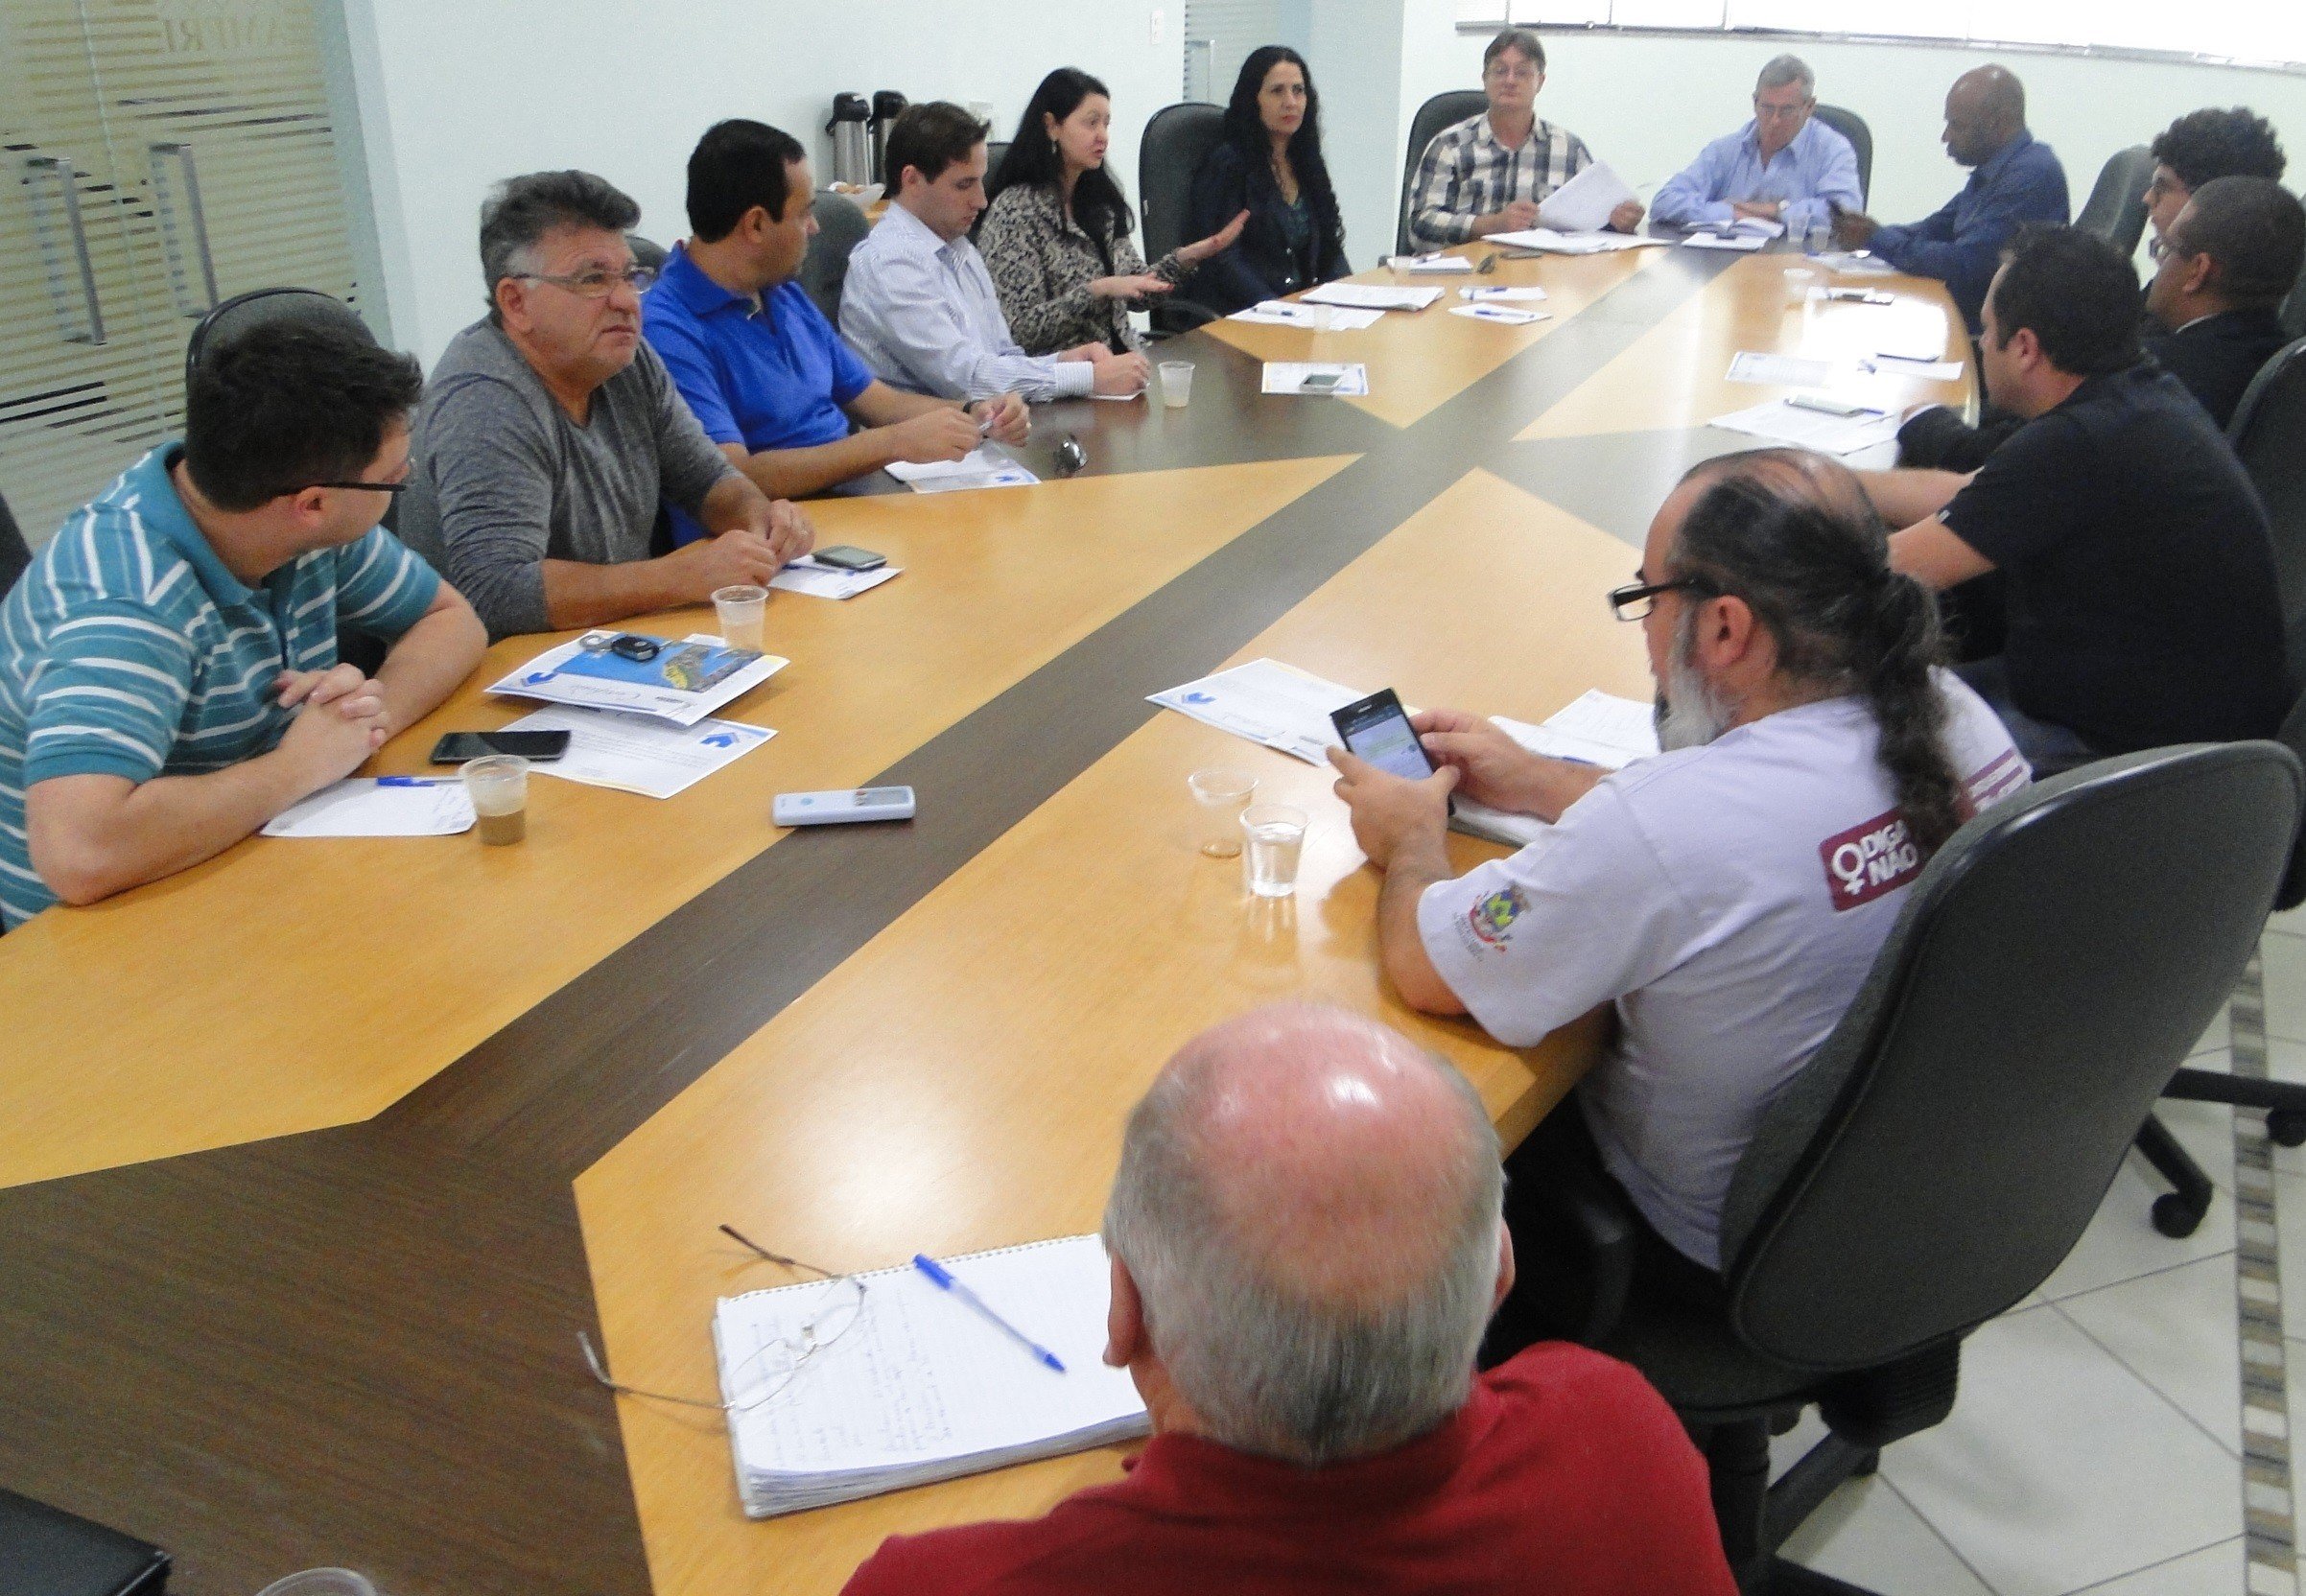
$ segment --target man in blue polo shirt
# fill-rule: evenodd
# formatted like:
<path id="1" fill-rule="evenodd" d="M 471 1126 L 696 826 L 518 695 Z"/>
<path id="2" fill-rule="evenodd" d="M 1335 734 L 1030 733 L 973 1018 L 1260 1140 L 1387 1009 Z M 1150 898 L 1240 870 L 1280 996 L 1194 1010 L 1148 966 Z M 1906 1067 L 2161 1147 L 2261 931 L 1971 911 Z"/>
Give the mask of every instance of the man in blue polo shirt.
<path id="1" fill-rule="evenodd" d="M 2005 246 L 2024 223 L 2066 223 L 2071 216 L 2064 171 L 2050 147 L 2034 139 L 2026 128 L 2024 89 L 2017 77 L 1999 65 L 1984 65 L 1962 75 L 1945 100 L 1942 142 L 1955 163 L 1974 169 L 1966 186 L 1937 213 L 1911 225 L 1883 225 L 1861 213 L 1839 212 L 1834 226 L 1835 242 L 1845 248 L 1864 247 L 1901 271 L 1943 280 L 1973 336 L 1980 331 L 1982 306 Z"/>
<path id="2" fill-rule="evenodd" d="M 386 739 L 438 705 L 480 662 L 486 641 L 473 608 L 426 563 L 376 525 L 408 472 L 409 413 L 422 389 L 415 361 L 381 349 L 357 332 L 274 323 L 250 330 L 206 356 L 188 384 L 185 440 L 154 449 L 59 529 L 0 606 L 0 918 L 12 927 L 59 901 L 82 904 L 187 868 L 231 846 L 301 799 L 356 770 Z M 373 679 L 336 658 L 341 624 L 390 645 Z"/>
<path id="3" fill-rule="evenodd" d="M 788 133 L 741 118 L 710 128 L 688 162 L 687 205 L 693 237 L 672 250 L 657 284 L 644 299 L 644 332 L 707 434 L 765 493 L 784 500 L 817 493 L 898 461 L 921 463 L 962 459 L 987 435 L 1005 443 L 1023 443 L 1030 428 L 1024 400 L 1014 393 L 967 405 L 898 390 L 882 382 L 851 352 L 796 279 L 815 225 L 811 208 L 813 187 L 804 150 Z M 695 528 L 675 513 L 675 539 L 695 536 Z"/>

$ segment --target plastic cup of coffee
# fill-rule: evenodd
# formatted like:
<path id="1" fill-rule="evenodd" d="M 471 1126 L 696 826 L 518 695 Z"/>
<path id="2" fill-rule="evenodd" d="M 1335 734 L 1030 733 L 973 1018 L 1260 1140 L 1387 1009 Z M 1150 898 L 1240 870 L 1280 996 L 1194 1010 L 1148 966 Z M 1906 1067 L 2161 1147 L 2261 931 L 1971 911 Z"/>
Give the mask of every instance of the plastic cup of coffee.
<path id="1" fill-rule="evenodd" d="M 1184 408 L 1188 404 L 1194 368 L 1192 362 L 1166 361 L 1159 364 L 1159 370 L 1163 402 L 1165 408 Z"/>
<path id="2" fill-rule="evenodd" d="M 332 1567 L 311 1569 L 289 1575 L 265 1587 L 257 1596 L 377 1596 L 376 1586 L 363 1575 L 349 1569 Z"/>
<path id="3" fill-rule="evenodd" d="M 765 612 L 769 591 L 762 586 L 741 585 L 716 590 L 712 595 L 721 637 L 729 648 L 764 652 Z"/>
<path id="4" fill-rule="evenodd" d="M 479 833 L 483 845 L 505 845 L 523 841 L 526 832 L 526 799 L 529 761 L 518 756 L 493 755 L 465 763 L 459 771 L 476 813 Z"/>
<path id="5" fill-rule="evenodd" d="M 1195 802 L 1198 821 L 1197 844 L 1201 853 L 1210 857 L 1227 858 L 1237 857 L 1243 848 L 1239 818 L 1253 799 L 1259 783 L 1248 773 L 1234 768 L 1214 767 L 1194 772 L 1187 780 Z"/>

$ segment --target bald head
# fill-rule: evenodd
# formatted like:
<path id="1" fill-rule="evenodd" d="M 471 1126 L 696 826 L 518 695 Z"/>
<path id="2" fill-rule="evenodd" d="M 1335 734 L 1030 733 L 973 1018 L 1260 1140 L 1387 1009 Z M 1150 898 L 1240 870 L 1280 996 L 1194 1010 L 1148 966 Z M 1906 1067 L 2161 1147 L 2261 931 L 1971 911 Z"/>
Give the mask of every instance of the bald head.
<path id="1" fill-rule="evenodd" d="M 1289 1005 L 1256 1011 L 1198 1036 L 1172 1059 L 1132 1115 L 1107 1216 L 1107 1241 L 1136 1281 L 1153 1345 L 1176 1388 L 1220 1442 L 1310 1464 L 1381 1449 L 1433 1426 L 1461 1404 L 1498 1283 L 1502 1179 L 1495 1138 L 1478 1097 L 1461 1075 L 1386 1026 L 1334 1009 Z"/>
<path id="2" fill-rule="evenodd" d="M 1982 164 L 2018 136 L 2025 129 L 2025 98 L 2022 82 L 2015 75 L 1998 64 L 1988 64 L 1964 73 L 1949 90 L 1944 108 L 1945 129 L 1941 136 L 1950 156 L 1959 164 L 1972 167 Z"/>

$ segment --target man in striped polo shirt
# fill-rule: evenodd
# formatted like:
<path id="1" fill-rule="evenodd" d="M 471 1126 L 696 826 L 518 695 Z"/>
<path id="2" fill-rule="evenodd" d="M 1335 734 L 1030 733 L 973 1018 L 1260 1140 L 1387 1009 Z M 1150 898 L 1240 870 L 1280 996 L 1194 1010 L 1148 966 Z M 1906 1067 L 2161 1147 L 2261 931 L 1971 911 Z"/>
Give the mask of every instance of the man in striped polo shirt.
<path id="1" fill-rule="evenodd" d="M 437 705 L 479 663 L 486 638 L 469 604 L 377 522 L 408 472 L 408 415 L 422 390 L 418 365 L 351 331 L 277 323 L 252 329 L 205 358 L 188 385 L 185 440 L 154 449 L 67 522 L 0 604 L 0 918 L 12 927 L 59 901 L 82 904 L 187 868 L 229 847 L 302 798 L 353 772 L 385 739 Z M 387 641 L 390 648 L 373 679 L 337 659 L 340 623 Z"/>

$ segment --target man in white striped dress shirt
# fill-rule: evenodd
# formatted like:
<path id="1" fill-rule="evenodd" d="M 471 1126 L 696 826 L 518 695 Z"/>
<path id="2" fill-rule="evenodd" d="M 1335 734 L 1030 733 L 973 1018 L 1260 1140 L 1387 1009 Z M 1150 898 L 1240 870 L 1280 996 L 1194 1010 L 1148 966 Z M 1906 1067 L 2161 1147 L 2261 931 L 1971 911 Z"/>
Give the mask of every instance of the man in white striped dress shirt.
<path id="1" fill-rule="evenodd" d="M 440 703 L 481 660 L 486 636 L 467 601 L 377 523 L 408 472 L 408 414 L 422 390 L 417 364 L 347 330 L 275 323 L 253 328 L 205 357 L 188 387 L 186 439 L 155 448 L 57 532 L 0 605 L 0 920 L 12 927 L 59 901 L 85 904 L 189 867 L 227 848 L 306 796 L 353 772 L 388 738 Z M 390 645 L 373 679 L 337 658 L 340 624 Z"/>

